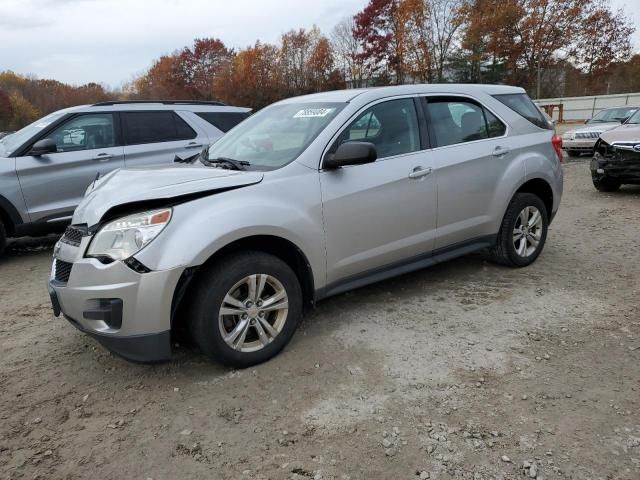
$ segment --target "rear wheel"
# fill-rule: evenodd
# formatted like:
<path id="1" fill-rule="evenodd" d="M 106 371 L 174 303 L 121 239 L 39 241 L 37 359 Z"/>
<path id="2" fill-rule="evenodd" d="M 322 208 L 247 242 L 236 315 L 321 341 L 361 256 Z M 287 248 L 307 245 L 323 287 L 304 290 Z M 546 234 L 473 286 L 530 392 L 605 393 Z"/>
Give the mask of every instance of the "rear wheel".
<path id="1" fill-rule="evenodd" d="M 618 190 L 621 186 L 621 182 L 605 175 L 592 175 L 593 184 L 596 189 L 601 192 L 614 192 Z"/>
<path id="2" fill-rule="evenodd" d="M 517 193 L 512 200 L 508 207 L 503 220 L 496 244 L 492 251 L 492 258 L 499 263 L 514 267 L 522 267 L 527 266 L 534 262 L 542 251 L 546 240 L 548 225 L 548 217 L 545 204 L 538 196 L 530 193 Z"/>
<path id="3" fill-rule="evenodd" d="M 581 153 L 580 151 L 572 150 L 567 150 L 567 153 L 569 157 L 578 157 L 582 154 Z"/>
<path id="4" fill-rule="evenodd" d="M 259 252 L 243 252 L 232 255 L 213 265 L 204 271 L 196 287 L 190 319 L 191 334 L 195 342 L 210 359 L 233 367 L 244 368 L 266 361 L 276 355 L 291 339 L 302 317 L 302 291 L 297 277 L 290 267 L 277 257 Z"/>

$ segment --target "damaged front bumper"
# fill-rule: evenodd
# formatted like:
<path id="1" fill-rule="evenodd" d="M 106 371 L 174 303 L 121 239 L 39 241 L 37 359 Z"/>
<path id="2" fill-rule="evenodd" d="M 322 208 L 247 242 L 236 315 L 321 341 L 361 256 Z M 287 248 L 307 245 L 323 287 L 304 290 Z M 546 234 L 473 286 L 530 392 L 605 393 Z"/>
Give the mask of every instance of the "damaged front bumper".
<path id="1" fill-rule="evenodd" d="M 110 351 L 128 360 L 143 363 L 153 363 L 171 360 L 171 312 L 173 296 L 183 268 L 139 273 L 120 260 L 105 264 L 94 258 L 83 257 L 89 242 L 89 237 L 85 235 L 77 246 L 60 241 L 56 246 L 48 289 L 55 316 L 63 315 L 74 327 L 96 339 Z"/>
<path id="2" fill-rule="evenodd" d="M 608 144 L 605 142 L 601 142 L 598 147 L 590 166 L 592 175 L 597 178 L 606 177 L 620 181 L 620 183 L 633 184 L 640 184 L 640 144 Z"/>

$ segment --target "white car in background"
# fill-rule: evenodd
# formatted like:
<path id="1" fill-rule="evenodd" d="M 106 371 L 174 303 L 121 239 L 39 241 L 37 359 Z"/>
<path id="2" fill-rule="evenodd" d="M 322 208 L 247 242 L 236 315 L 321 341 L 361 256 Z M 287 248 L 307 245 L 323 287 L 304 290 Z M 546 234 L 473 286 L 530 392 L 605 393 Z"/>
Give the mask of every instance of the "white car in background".
<path id="1" fill-rule="evenodd" d="M 585 122 L 585 126 L 565 132 L 562 137 L 563 143 L 562 147 L 570 157 L 577 157 L 584 153 L 593 155 L 596 143 L 601 134 L 607 131 L 617 127 L 626 122 L 635 112 L 639 110 L 639 107 L 618 107 L 603 110 L 598 113 L 592 118 Z"/>

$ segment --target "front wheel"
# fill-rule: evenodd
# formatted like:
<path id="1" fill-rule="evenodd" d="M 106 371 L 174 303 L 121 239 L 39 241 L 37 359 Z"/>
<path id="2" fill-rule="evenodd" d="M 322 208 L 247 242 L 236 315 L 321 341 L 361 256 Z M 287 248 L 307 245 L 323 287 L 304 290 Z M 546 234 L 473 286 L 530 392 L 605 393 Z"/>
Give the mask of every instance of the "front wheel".
<path id="1" fill-rule="evenodd" d="M 621 184 L 620 182 L 605 175 L 592 175 L 592 181 L 595 188 L 600 192 L 615 192 L 620 188 Z"/>
<path id="2" fill-rule="evenodd" d="M 7 240 L 6 235 L 6 229 L 1 219 L 0 221 L 0 256 L 3 254 L 6 247 Z"/>
<path id="3" fill-rule="evenodd" d="M 276 355 L 291 339 L 302 317 L 303 305 L 302 292 L 297 276 L 287 264 L 278 258 L 261 252 L 241 252 L 231 255 L 203 271 L 196 285 L 190 318 L 190 330 L 194 341 L 210 359 L 232 367 L 245 368 L 265 361 Z"/>
<path id="4" fill-rule="evenodd" d="M 581 152 L 580 151 L 572 150 L 567 150 L 567 153 L 569 157 L 577 157 L 581 156 Z"/>
<path id="5" fill-rule="evenodd" d="M 497 262 L 513 267 L 525 267 L 534 262 L 540 254 L 546 241 L 548 226 L 548 217 L 545 204 L 538 196 L 530 193 L 517 193 L 512 200 L 507 209 L 499 232 L 496 244 L 492 251 L 492 258 Z"/>

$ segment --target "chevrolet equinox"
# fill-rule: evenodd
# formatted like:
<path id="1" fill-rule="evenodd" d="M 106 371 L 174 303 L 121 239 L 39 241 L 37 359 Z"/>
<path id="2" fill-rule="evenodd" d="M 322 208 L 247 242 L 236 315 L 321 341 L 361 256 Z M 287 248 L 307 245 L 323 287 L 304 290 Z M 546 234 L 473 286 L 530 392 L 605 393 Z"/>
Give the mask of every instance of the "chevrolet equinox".
<path id="1" fill-rule="evenodd" d="M 248 118 L 199 155 L 194 164 L 113 171 L 93 183 L 73 215 L 72 223 L 55 247 L 49 290 L 55 312 L 117 354 L 132 361 L 155 362 L 171 358 L 172 335 L 185 331 L 209 358 L 238 368 L 263 362 L 276 354 L 290 341 L 307 307 L 321 299 L 479 250 L 487 250 L 496 261 L 512 267 L 526 267 L 536 260 L 544 247 L 548 227 L 558 208 L 563 188 L 561 140 L 522 88 L 484 85 L 413 85 L 320 93 L 280 101 Z"/>

